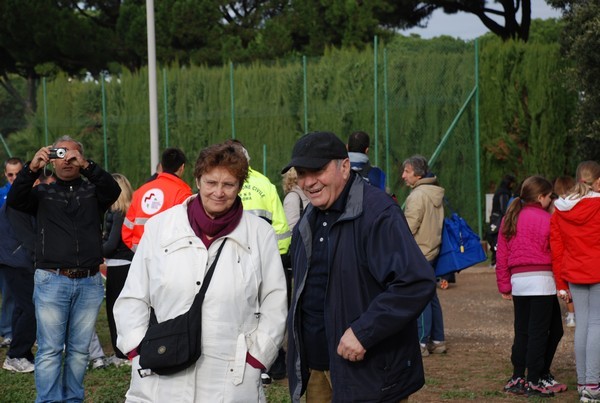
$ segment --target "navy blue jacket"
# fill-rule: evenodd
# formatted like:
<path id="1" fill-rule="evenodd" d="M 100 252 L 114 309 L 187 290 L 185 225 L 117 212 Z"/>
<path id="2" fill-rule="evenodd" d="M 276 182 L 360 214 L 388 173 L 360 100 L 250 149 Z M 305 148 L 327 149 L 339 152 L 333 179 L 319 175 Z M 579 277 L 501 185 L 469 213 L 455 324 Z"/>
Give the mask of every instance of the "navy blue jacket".
<path id="1" fill-rule="evenodd" d="M 33 241 L 35 230 L 34 231 L 35 223 L 33 217 L 27 214 L 11 209 L 4 203 L 0 209 L 0 234 L 2 234 L 2 240 L 0 243 L 0 264 L 14 268 L 24 269 L 33 272 L 34 245 Z"/>
<path id="2" fill-rule="evenodd" d="M 424 385 L 424 374 L 417 333 L 416 319 L 433 296 L 435 289 L 434 271 L 417 246 L 400 208 L 389 195 L 365 182 L 359 175 L 351 174 L 352 183 L 344 211 L 338 221 L 331 226 L 329 238 L 329 274 L 324 313 L 330 360 L 330 368 L 334 402 L 396 402 L 419 390 Z M 292 401 L 297 403 L 307 387 L 308 369 L 302 360 L 301 323 L 301 303 L 311 257 L 312 239 L 309 217 L 316 212 L 310 205 L 303 217 L 294 229 L 291 248 L 294 283 L 293 299 L 288 319 L 288 378 Z M 367 351 L 363 361 L 350 362 L 337 355 L 337 347 L 340 339 L 349 326 Z"/>

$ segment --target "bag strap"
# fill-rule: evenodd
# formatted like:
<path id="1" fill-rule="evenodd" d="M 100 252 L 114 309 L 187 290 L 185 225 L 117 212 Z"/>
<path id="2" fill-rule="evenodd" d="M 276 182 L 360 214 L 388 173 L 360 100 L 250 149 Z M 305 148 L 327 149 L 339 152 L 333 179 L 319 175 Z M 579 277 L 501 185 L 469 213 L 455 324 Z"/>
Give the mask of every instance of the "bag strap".
<path id="1" fill-rule="evenodd" d="M 297 195 L 297 196 L 299 199 L 300 208 L 299 209 L 300 215 L 301 217 L 305 207 L 303 202 L 302 195 L 296 189 L 292 189 L 291 192 L 292 192 Z"/>
<path id="2" fill-rule="evenodd" d="M 191 306 L 190 310 L 197 308 L 202 304 L 206 292 L 213 275 L 216 265 L 227 238 L 226 237 L 218 249 L 217 254 L 204 278 L 202 285 L 199 291 L 195 296 Z M 152 325 L 158 324 L 155 312 L 153 306 L 150 309 L 150 315 L 149 324 Z M 195 304 L 200 304 L 199 306 Z"/>
<path id="3" fill-rule="evenodd" d="M 453 209 L 448 199 L 444 195 L 443 200 L 444 204 L 447 206 L 450 211 L 450 215 L 457 213 L 458 214 L 456 210 Z"/>
<path id="4" fill-rule="evenodd" d="M 222 250 L 226 242 L 227 238 L 225 238 L 221 244 L 217 252 L 216 256 L 204 278 L 204 280 L 200 289 L 198 293 L 198 295 L 202 295 L 202 298 L 206 292 L 213 275 L 216 265 Z"/>

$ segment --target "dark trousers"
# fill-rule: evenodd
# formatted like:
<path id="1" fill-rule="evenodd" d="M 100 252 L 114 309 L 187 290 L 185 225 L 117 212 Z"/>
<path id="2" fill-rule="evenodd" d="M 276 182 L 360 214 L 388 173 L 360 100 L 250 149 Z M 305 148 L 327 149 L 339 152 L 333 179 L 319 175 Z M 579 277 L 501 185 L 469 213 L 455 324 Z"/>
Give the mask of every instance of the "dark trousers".
<path id="1" fill-rule="evenodd" d="M 12 318 L 12 341 L 6 356 L 10 358 L 26 358 L 33 362 L 34 358 L 32 351 L 36 338 L 36 320 L 34 302 L 33 304 L 34 272 L 25 268 L 14 268 L 3 265 L 0 268 L 5 273 L 5 278 L 13 296 L 15 305 Z"/>
<path id="2" fill-rule="evenodd" d="M 513 296 L 514 312 L 514 329 L 515 335 L 511 358 L 514 369 L 514 377 L 524 377 L 527 370 L 527 380 L 534 383 L 538 382 L 540 377 L 548 374 L 558 345 L 563 335 L 562 319 L 558 299 L 554 294 L 547 296 Z"/>
<path id="3" fill-rule="evenodd" d="M 117 348 L 116 344 L 117 336 L 116 324 L 114 318 L 113 309 L 115 302 L 123 288 L 126 280 L 130 265 L 126 265 L 122 266 L 111 266 L 107 267 L 106 286 L 106 310 L 112 346 L 116 356 L 123 359 L 127 359 L 127 356 Z"/>
<path id="4" fill-rule="evenodd" d="M 497 233 L 495 234 L 490 234 L 486 235 L 486 240 L 490 246 L 491 260 L 490 262 L 492 266 L 496 264 L 496 255 L 497 247 L 498 235 Z"/>

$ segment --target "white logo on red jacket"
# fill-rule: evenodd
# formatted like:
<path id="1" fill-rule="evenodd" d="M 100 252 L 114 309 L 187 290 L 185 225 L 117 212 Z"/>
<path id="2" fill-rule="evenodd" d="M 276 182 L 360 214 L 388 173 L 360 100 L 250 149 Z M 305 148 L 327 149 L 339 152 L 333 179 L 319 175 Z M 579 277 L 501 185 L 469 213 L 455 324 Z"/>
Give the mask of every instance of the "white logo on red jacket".
<path id="1" fill-rule="evenodd" d="M 157 188 L 153 188 L 145 192 L 142 198 L 141 203 L 141 207 L 143 212 L 148 215 L 153 215 L 160 211 L 164 203 L 164 194 L 162 190 Z"/>

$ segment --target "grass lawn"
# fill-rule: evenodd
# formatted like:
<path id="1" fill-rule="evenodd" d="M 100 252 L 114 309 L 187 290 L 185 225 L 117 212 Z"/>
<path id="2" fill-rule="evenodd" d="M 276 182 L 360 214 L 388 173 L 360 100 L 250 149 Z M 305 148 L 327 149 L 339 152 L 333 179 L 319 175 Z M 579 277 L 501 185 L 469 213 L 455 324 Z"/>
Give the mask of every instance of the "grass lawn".
<path id="1" fill-rule="evenodd" d="M 105 369 L 97 370 L 90 370 L 86 373 L 85 382 L 86 402 L 100 403 L 104 402 L 108 403 L 123 402 L 130 380 L 131 368 L 127 366 L 119 367 L 111 366 Z M 34 377 L 34 373 L 26 374 L 14 373 L 0 368 L 0 403 L 29 403 L 34 401 L 36 395 Z M 96 329 L 106 355 L 113 355 L 104 303 L 99 314 Z M 287 386 L 287 381 L 282 382 L 274 382 L 266 387 L 267 401 L 272 402 L 290 402 Z M 0 363 L 4 362 L 7 349 L 0 349 Z"/>

